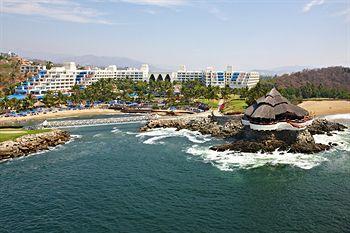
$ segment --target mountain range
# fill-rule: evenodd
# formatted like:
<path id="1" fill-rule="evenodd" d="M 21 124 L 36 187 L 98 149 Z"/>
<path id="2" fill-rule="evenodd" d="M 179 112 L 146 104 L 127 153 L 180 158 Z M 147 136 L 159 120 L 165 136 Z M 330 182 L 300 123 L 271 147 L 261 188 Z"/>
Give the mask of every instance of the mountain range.
<path id="1" fill-rule="evenodd" d="M 80 65 L 91 65 L 101 67 L 103 67 L 114 64 L 120 67 L 139 67 L 143 64 L 149 64 L 150 70 L 155 71 L 172 71 L 177 70 L 178 66 L 155 65 L 145 61 L 141 61 L 134 59 L 125 57 L 113 56 L 82 55 L 78 56 L 66 54 L 48 53 L 44 52 L 22 51 L 17 51 L 20 56 L 30 59 L 48 60 L 57 63 L 62 63 L 66 61 L 73 61 Z M 306 66 L 297 65 L 293 66 L 288 66 L 278 67 L 270 69 L 254 69 L 251 71 L 257 71 L 263 76 L 272 76 L 277 75 L 288 74 L 300 71 L 307 69 L 316 68 L 313 66 Z"/>

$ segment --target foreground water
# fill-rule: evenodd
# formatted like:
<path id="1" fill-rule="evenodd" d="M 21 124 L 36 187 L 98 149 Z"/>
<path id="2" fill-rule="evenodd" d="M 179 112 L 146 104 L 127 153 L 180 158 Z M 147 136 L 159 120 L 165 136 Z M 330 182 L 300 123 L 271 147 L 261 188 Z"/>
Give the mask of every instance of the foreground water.
<path id="1" fill-rule="evenodd" d="M 77 135 L 72 142 L 48 152 L 0 164 L 0 232 L 292 232 L 350 232 L 350 135 L 348 131 L 331 137 L 319 136 L 318 141 L 326 142 L 330 140 L 339 142 L 339 146 L 332 151 L 316 155 L 295 155 L 274 153 L 270 155 L 244 155 L 212 152 L 207 148 L 221 141 L 197 133 L 184 130 L 163 129 L 137 134 L 138 124 L 123 124 L 125 125 L 70 128 L 72 134 Z"/>

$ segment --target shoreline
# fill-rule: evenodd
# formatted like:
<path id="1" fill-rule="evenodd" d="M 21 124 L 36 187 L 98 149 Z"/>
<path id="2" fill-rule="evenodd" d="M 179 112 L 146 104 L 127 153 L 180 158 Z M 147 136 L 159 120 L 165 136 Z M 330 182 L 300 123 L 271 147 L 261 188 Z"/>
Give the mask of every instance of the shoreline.
<path id="1" fill-rule="evenodd" d="M 22 123 L 30 121 L 38 121 L 42 120 L 43 121 L 49 119 L 54 119 L 74 117 L 84 116 L 105 115 L 103 114 L 110 115 L 117 115 L 124 114 L 121 112 L 116 110 L 110 109 L 83 109 L 81 110 L 68 110 L 55 112 L 41 113 L 37 115 L 32 115 L 21 117 L 1 117 L 0 120 L 0 125 Z"/>
<path id="2" fill-rule="evenodd" d="M 85 116 L 108 115 L 119 115 L 124 113 L 118 110 L 110 109 L 99 109 L 68 110 L 55 112 L 41 113 L 37 115 L 32 115 L 21 117 L 0 117 L 0 125 L 6 125 L 19 124 L 28 122 L 33 121 L 43 121 L 49 119 L 54 119 L 76 117 Z M 350 113 L 350 101 L 344 100 L 306 100 L 297 105 L 309 111 L 311 115 L 319 117 L 330 115 Z M 204 113 L 198 113 L 189 115 L 175 116 L 172 117 L 168 116 L 160 116 L 160 118 L 178 118 L 185 117 L 194 118 L 205 115 L 208 115 L 208 111 Z"/>
<path id="3" fill-rule="evenodd" d="M 345 114 L 350 113 L 350 101 L 346 100 L 306 100 L 299 104 L 298 106 L 308 110 L 311 115 L 318 116 L 334 115 L 339 114 Z"/>
<path id="4" fill-rule="evenodd" d="M 71 138 L 70 134 L 66 131 L 55 129 L 56 130 L 41 133 L 24 135 L 13 140 L 4 141 L 0 143 L 0 161 L 4 161 L 15 158 L 24 157 L 36 153 L 43 151 L 49 150 L 51 147 L 55 147 L 59 145 L 64 144 L 70 140 Z"/>

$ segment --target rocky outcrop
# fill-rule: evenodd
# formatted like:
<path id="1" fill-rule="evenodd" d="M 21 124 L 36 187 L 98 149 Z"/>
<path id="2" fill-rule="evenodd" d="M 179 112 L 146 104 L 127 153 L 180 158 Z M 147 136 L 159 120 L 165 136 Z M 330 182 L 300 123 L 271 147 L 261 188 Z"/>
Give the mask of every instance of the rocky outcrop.
<path id="1" fill-rule="evenodd" d="M 341 124 L 334 122 L 327 121 L 326 119 L 317 119 L 313 121 L 312 126 L 311 124 L 308 128 L 308 130 L 312 135 L 319 134 L 326 134 L 330 136 L 331 136 L 331 132 L 336 131 L 344 131 L 347 127 Z"/>
<path id="2" fill-rule="evenodd" d="M 201 132 L 203 134 L 209 134 L 215 137 L 220 137 L 228 139 L 229 143 L 224 144 L 211 147 L 212 150 L 221 151 L 232 150 L 242 152 L 249 152 L 254 153 L 259 151 L 264 152 L 272 152 L 276 150 L 287 151 L 294 153 L 317 153 L 329 149 L 336 144 L 332 143 L 326 145 L 317 143 L 316 144 L 312 135 L 317 134 L 326 134 L 330 135 L 335 131 L 343 131 L 346 127 L 338 123 L 330 122 L 323 119 L 316 119 L 311 126 L 304 130 L 298 131 L 285 130 L 279 131 L 256 131 L 242 125 L 240 117 L 225 117 L 209 116 L 211 117 L 193 119 L 159 120 L 152 120 L 139 130 L 146 131 L 153 128 L 171 127 L 179 129 L 187 129 Z"/>
<path id="3" fill-rule="evenodd" d="M 247 127 L 239 133 L 236 136 L 234 141 L 230 143 L 222 145 L 214 146 L 211 149 L 218 151 L 232 150 L 242 152 L 272 152 L 276 150 L 292 152 L 293 153 L 304 153 L 308 154 L 321 152 L 322 151 L 328 150 L 333 146 L 337 144 L 331 143 L 327 145 L 318 143 L 316 144 L 312 135 L 319 134 L 323 134 L 332 135 L 332 132 L 337 131 L 343 131 L 347 127 L 338 123 L 331 122 L 324 119 L 317 119 L 309 126 L 305 130 L 297 131 L 284 130 L 280 131 L 255 131 Z"/>
<path id="4" fill-rule="evenodd" d="M 54 130 L 52 131 L 43 133 L 27 135 L 18 138 L 13 141 L 7 141 L 0 143 L 0 160 L 14 158 L 28 155 L 29 154 L 49 149 L 50 148 L 66 142 L 71 138 L 68 132 L 60 130 Z"/>
<path id="5" fill-rule="evenodd" d="M 149 121 L 145 126 L 140 129 L 141 133 L 142 132 L 155 128 L 176 128 L 177 130 L 186 129 L 194 131 L 198 131 L 203 134 L 209 134 L 215 137 L 219 137 L 226 138 L 231 137 L 239 133 L 243 127 L 241 123 L 240 118 L 230 117 L 215 117 L 209 116 L 211 117 L 205 117 L 193 119 L 194 118 L 184 118 L 168 120 L 169 119 L 153 120 Z"/>
<path id="6" fill-rule="evenodd" d="M 272 152 L 276 150 L 284 151 L 288 151 L 294 153 L 307 153 L 305 154 L 315 153 L 330 149 L 331 145 L 327 145 L 315 143 L 314 138 L 308 130 L 300 131 L 256 131 L 246 128 L 242 134 L 241 132 L 239 139 L 230 143 L 211 147 L 212 150 L 221 151 L 231 150 L 233 151 L 254 153 L 259 151 L 264 152 Z"/>

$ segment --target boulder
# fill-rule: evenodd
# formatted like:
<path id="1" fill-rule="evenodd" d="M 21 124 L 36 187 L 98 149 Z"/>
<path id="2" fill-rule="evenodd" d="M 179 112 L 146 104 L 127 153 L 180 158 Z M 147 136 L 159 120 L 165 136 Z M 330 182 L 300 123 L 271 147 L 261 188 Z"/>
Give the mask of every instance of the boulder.
<path id="1" fill-rule="evenodd" d="M 327 121 L 326 119 L 317 119 L 313 121 L 313 122 L 309 127 L 308 125 L 308 130 L 312 135 L 319 134 L 326 134 L 330 136 L 332 135 L 331 132 L 334 131 L 344 131 L 347 127 L 339 123 Z"/>
<path id="2" fill-rule="evenodd" d="M 326 133 L 330 135 L 334 133 L 334 131 L 343 131 L 346 127 L 338 123 L 334 123 L 323 119 L 316 119 L 307 129 L 303 130 L 261 131 L 252 130 L 247 126 L 243 126 L 241 122 L 241 117 L 230 117 L 210 116 L 205 118 L 187 119 L 168 120 L 164 119 L 152 120 L 140 129 L 141 132 L 155 128 L 170 127 L 178 129 L 176 130 L 186 129 L 194 131 L 198 131 L 203 134 L 209 134 L 215 137 L 225 138 L 232 142 L 221 145 L 217 145 L 210 148 L 213 150 L 220 151 L 230 150 L 234 151 L 255 153 L 260 151 L 263 152 L 272 152 L 276 150 L 293 152 L 294 153 L 317 153 L 329 149 L 336 144 L 333 143 L 326 145 L 315 143 L 313 136 L 315 134 L 322 134 Z"/>
<path id="3" fill-rule="evenodd" d="M 13 141 L 7 141 L 0 143 L 0 160 L 18 157 L 23 156 L 40 151 L 45 150 L 51 147 L 67 142 L 71 138 L 68 132 L 60 130 L 54 130 L 52 131 L 38 134 L 26 135 L 18 138 Z"/>

